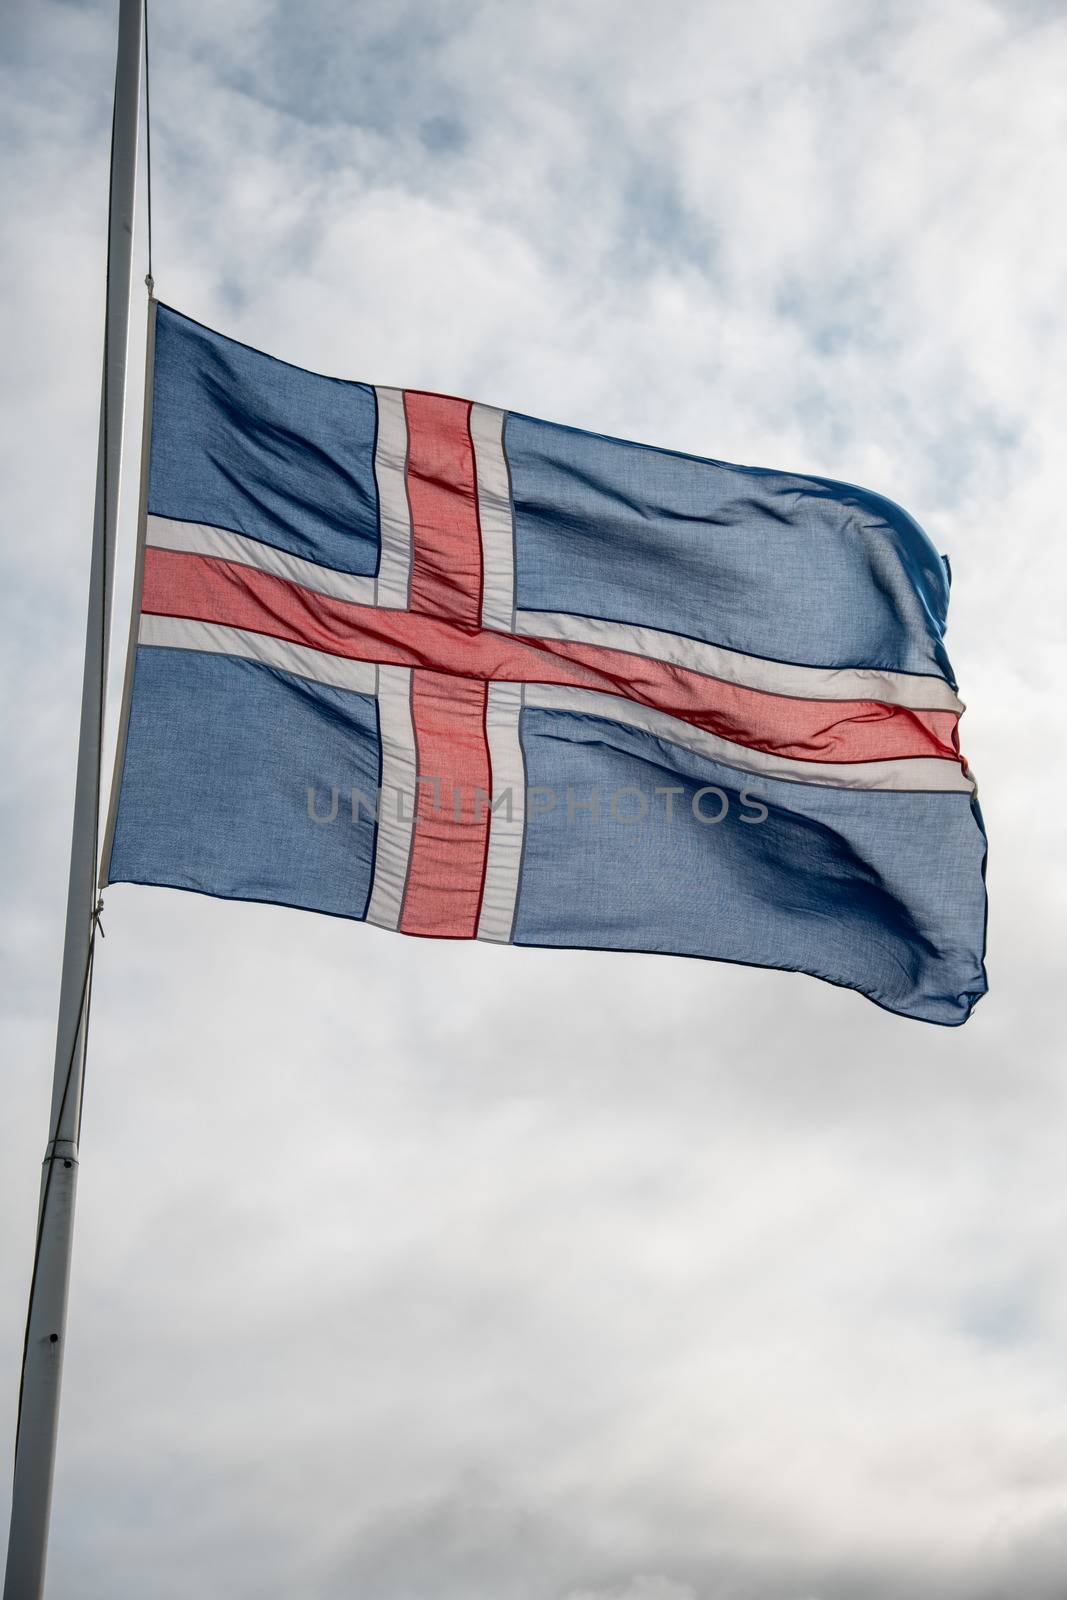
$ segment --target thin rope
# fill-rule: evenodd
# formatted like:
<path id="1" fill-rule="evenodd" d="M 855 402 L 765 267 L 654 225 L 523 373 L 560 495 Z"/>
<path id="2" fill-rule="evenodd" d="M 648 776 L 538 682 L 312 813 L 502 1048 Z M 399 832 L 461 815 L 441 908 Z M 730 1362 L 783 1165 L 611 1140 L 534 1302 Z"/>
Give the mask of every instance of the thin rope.
<path id="1" fill-rule="evenodd" d="M 153 257 L 151 129 L 149 33 L 148 0 L 143 0 L 143 29 L 144 51 L 146 165 L 147 225 L 147 239 L 148 271 L 146 281 L 150 294 L 154 291 Z"/>
<path id="2" fill-rule="evenodd" d="M 85 1003 L 85 1025 L 86 1053 L 80 1080 L 79 1099 L 75 1129 L 75 1144 L 80 1150 L 82 1121 L 83 1117 L 87 1072 L 87 1054 L 89 1019 L 91 1009 L 93 960 L 95 952 L 95 942 L 97 935 L 102 941 L 105 937 L 102 916 L 104 905 L 103 896 L 98 894 L 92 919 L 92 931 L 90 937 L 89 966 L 89 977 Z"/>

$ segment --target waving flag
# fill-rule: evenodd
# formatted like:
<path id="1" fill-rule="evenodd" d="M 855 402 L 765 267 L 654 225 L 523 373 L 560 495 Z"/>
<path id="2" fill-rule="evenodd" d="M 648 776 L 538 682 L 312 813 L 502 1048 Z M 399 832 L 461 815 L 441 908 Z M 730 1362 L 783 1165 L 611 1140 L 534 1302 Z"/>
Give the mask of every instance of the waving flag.
<path id="1" fill-rule="evenodd" d="M 730 465 L 612 439 L 446 396 L 333 380 L 284 364 L 158 306 L 135 626 L 105 876 L 308 908 L 419 936 L 683 954 L 802 971 L 860 991 L 889 1010 L 939 1023 L 962 1023 L 984 989 L 984 833 L 956 730 L 962 708 L 942 640 L 949 592 L 946 567 L 916 523 L 893 503 L 845 483 Z"/>

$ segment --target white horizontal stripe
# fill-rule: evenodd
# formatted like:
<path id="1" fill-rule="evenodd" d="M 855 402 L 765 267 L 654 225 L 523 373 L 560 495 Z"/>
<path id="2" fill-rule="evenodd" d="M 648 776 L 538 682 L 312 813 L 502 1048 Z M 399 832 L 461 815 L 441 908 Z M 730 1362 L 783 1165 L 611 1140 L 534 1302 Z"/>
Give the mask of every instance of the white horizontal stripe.
<path id="1" fill-rule="evenodd" d="M 397 930 L 401 919 L 410 859 L 416 800 L 417 751 L 411 708 L 411 669 L 384 665 L 379 668 L 379 715 L 381 750 L 381 777 L 373 886 L 366 917 L 369 922 L 386 929 Z"/>
<path id="2" fill-rule="evenodd" d="M 861 668 L 819 668 L 767 660 L 667 632 L 631 624 L 567 614 L 521 610 L 516 613 L 515 632 L 522 635 L 602 647 L 636 654 L 744 687 L 794 698 L 817 700 L 868 700 L 915 709 L 946 710 L 961 713 L 964 707 L 949 684 L 938 678 Z"/>
<path id="3" fill-rule="evenodd" d="M 772 778 L 824 786 L 873 790 L 971 792 L 973 785 L 956 762 L 937 758 L 917 758 L 845 764 L 801 761 L 750 749 L 694 727 L 685 721 L 617 696 L 577 688 L 529 683 L 525 691 L 525 706 L 597 717 L 641 730 L 728 766 Z"/>
<path id="4" fill-rule="evenodd" d="M 513 927 L 525 828 L 525 765 L 518 731 L 523 698 L 523 684 L 508 682 L 493 682 L 488 685 L 486 728 L 490 759 L 493 805 L 482 902 L 476 937 L 493 942 L 509 942 Z"/>
<path id="5" fill-rule="evenodd" d="M 366 695 L 375 695 L 378 671 L 374 663 L 346 659 L 253 631 L 191 619 L 145 614 L 140 619 L 138 640 L 141 645 L 220 654 L 264 664 L 316 682 Z"/>
<path id="6" fill-rule="evenodd" d="M 515 634 L 628 652 L 758 691 L 811 700 L 867 700 L 919 710 L 945 710 L 959 715 L 965 708 L 949 684 L 938 678 L 862 668 L 819 668 L 767 660 L 656 629 L 576 615 L 521 610 L 515 613 Z M 376 587 L 372 577 L 338 572 L 226 529 L 154 516 L 147 517 L 147 545 L 235 562 L 295 583 L 314 592 L 366 606 L 375 605 Z M 500 504 L 495 527 L 491 507 L 481 515 L 491 530 L 486 546 L 486 599 L 482 609 L 488 626 L 509 633 L 507 585 L 513 582 L 510 539 L 505 542 Z M 382 569 L 377 582 L 377 603 L 397 610 L 406 607 L 410 558 L 410 522 L 405 531 L 393 524 L 387 540 L 386 514 L 383 507 Z M 402 492 L 406 516 L 406 489 Z"/>
<path id="7" fill-rule="evenodd" d="M 514 607 L 514 556 L 512 512 L 509 476 L 503 448 L 504 413 L 496 408 L 475 404 L 471 409 L 470 430 L 476 463 L 479 522 L 483 562 L 482 622 L 484 627 L 505 632 L 513 631 Z"/>
<path id="8" fill-rule="evenodd" d="M 403 392 L 395 388 L 377 387 L 375 391 L 377 404 L 377 439 L 375 455 L 375 473 L 379 499 L 380 559 L 376 593 L 378 606 L 393 609 L 405 609 L 408 604 L 412 537 L 410 511 L 406 482 L 408 435 Z"/>
<path id="9" fill-rule="evenodd" d="M 317 593 L 363 605 L 374 605 L 375 579 L 369 576 L 342 573 L 306 560 L 255 539 L 222 528 L 149 515 L 147 522 L 147 544 L 151 547 L 201 555 L 233 562 L 300 585 Z"/>
<path id="10" fill-rule="evenodd" d="M 974 785 L 956 762 L 934 758 L 915 758 L 859 763 L 828 763 L 799 761 L 754 750 L 719 737 L 679 719 L 614 695 L 572 687 L 535 684 L 525 686 L 525 705 L 536 708 L 561 710 L 604 718 L 640 729 L 738 769 L 790 781 L 860 789 L 972 792 Z M 383 683 L 397 676 L 390 704 L 407 703 L 411 670 L 349 660 L 251 631 L 190 619 L 144 614 L 139 624 L 140 645 L 216 653 L 258 662 L 316 682 L 362 694 L 383 696 Z M 415 794 L 413 741 L 408 775 L 402 714 L 398 712 L 394 718 L 399 731 L 393 739 L 397 754 L 392 788 L 405 796 L 404 809 L 410 817 Z M 382 808 L 396 813 L 398 804 L 395 793 Z M 491 691 L 516 686 L 493 683 Z M 383 743 L 387 736 L 383 717 Z"/>

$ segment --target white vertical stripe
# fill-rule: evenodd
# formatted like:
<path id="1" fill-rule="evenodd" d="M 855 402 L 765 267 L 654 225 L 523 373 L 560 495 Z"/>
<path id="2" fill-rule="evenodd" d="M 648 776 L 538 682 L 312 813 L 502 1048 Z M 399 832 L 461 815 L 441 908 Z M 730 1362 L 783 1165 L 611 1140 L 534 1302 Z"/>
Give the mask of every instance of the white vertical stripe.
<path id="1" fill-rule="evenodd" d="M 477 938 L 497 942 L 511 942 L 522 855 L 525 820 L 525 767 L 519 729 L 524 690 L 521 683 L 491 682 L 488 688 L 486 725 L 491 765 L 494 809 L 491 818 L 485 881 Z"/>
<path id="2" fill-rule="evenodd" d="M 483 564 L 482 622 L 484 627 L 512 633 L 514 618 L 514 550 L 510 483 L 503 445 L 504 411 L 474 403 L 470 418 L 470 430 L 475 454 Z"/>
<path id="3" fill-rule="evenodd" d="M 382 772 L 373 887 L 367 911 L 367 921 L 395 931 L 400 924 L 410 856 L 416 800 L 416 744 L 411 709 L 411 669 L 384 665 L 378 667 L 378 700 L 382 757 Z"/>
<path id="4" fill-rule="evenodd" d="M 375 457 L 375 472 L 379 497 L 381 549 L 376 602 L 381 607 L 405 609 L 408 604 L 411 557 L 411 523 L 406 481 L 408 435 L 402 390 L 377 386 L 378 429 Z"/>

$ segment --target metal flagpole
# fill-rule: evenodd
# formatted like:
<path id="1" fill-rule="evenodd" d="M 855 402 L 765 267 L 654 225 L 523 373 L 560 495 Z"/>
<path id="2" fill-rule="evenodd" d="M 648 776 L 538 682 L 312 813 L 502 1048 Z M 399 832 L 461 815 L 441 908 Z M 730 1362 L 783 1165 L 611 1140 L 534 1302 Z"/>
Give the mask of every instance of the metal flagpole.
<path id="1" fill-rule="evenodd" d="M 119 489 L 128 333 L 142 38 L 142 0 L 121 0 L 111 147 L 105 330 L 98 461 L 69 882 L 49 1138 L 45 1153 L 20 1398 L 4 1600 L 39 1600 L 43 1593 L 56 1444 L 78 1165 L 78 1147 L 90 982 L 95 935 L 100 776 L 115 531 Z"/>

